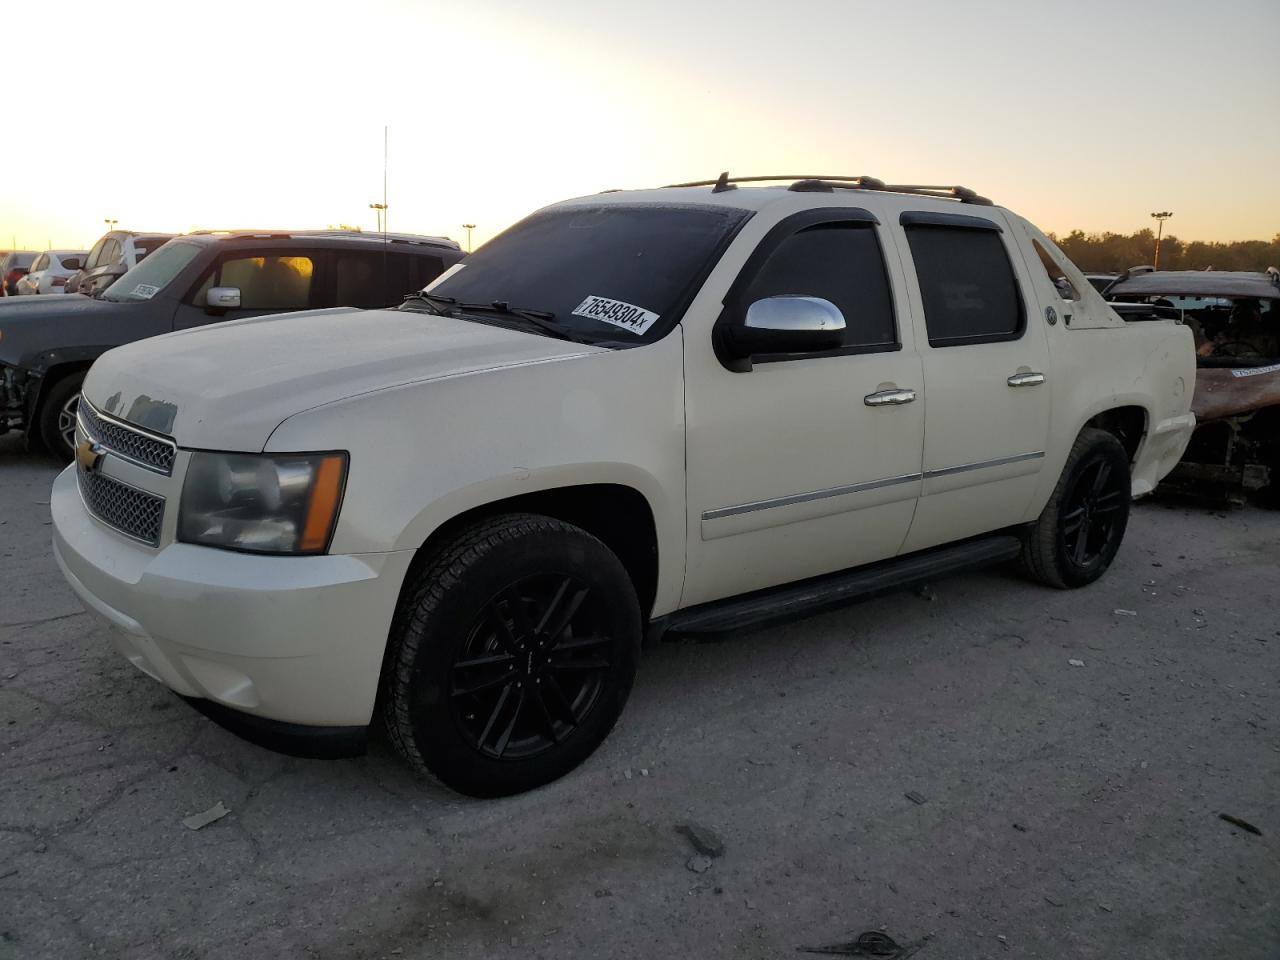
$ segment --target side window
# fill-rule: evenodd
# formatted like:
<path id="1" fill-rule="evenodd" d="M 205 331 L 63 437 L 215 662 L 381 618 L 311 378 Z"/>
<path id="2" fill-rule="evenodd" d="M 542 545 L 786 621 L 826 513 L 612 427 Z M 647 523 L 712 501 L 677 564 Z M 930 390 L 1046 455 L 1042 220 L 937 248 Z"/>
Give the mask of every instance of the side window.
<path id="1" fill-rule="evenodd" d="M 744 300 L 747 304 L 776 295 L 795 294 L 819 297 L 830 301 L 842 311 L 846 324 L 843 348 L 852 351 L 868 352 L 897 349 L 898 343 L 892 299 L 883 256 L 874 226 L 870 223 L 848 221 L 819 224 L 802 229 L 783 240 L 770 254 L 748 286 Z"/>
<path id="2" fill-rule="evenodd" d="M 85 264 L 86 270 L 96 267 L 101 261 L 102 255 L 108 241 L 105 238 L 98 241 L 91 250 Z"/>
<path id="3" fill-rule="evenodd" d="M 442 271 L 443 265 L 439 258 L 399 253 L 388 253 L 365 251 L 342 251 L 337 254 L 335 268 L 335 305 L 368 309 L 398 305 L 406 295 L 422 288 Z"/>
<path id="4" fill-rule="evenodd" d="M 906 233 L 917 273 L 930 346 L 941 347 L 1016 339 L 1022 335 L 1025 319 L 1023 303 L 1008 256 L 998 233 L 993 230 L 921 224 L 906 227 Z"/>
<path id="5" fill-rule="evenodd" d="M 121 247 L 118 240 L 111 238 L 105 244 L 100 254 L 98 266 L 109 266 L 113 265 L 120 259 L 121 253 Z"/>
<path id="6" fill-rule="evenodd" d="M 1040 262 L 1045 271 L 1050 282 L 1053 286 L 1061 299 L 1068 301 L 1075 301 L 1080 299 L 1079 294 L 1063 270 L 1049 252 L 1034 238 L 1032 242 Z"/>
<path id="7" fill-rule="evenodd" d="M 264 310 L 297 310 L 307 308 L 310 304 L 314 264 L 310 257 L 267 255 L 226 260 L 221 264 L 216 286 L 238 287 L 241 292 L 241 309 Z M 202 285 L 196 300 L 197 305 L 204 305 L 208 285 Z"/>

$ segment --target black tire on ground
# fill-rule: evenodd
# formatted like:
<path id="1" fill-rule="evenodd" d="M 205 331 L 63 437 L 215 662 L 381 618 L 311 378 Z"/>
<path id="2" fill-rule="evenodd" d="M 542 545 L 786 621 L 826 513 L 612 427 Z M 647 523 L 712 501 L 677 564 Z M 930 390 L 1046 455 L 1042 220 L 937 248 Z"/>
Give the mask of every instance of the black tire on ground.
<path id="1" fill-rule="evenodd" d="M 634 679 L 641 641 L 641 618 L 636 592 L 621 562 L 601 541 L 575 526 L 538 514 L 506 514 L 478 522 L 438 549 L 405 586 L 391 631 L 383 672 L 382 713 L 391 742 L 412 766 L 462 793 L 489 798 L 530 790 L 563 776 L 587 758 L 610 732 L 625 705 Z"/>
<path id="2" fill-rule="evenodd" d="M 36 415 L 36 433 L 39 441 L 47 453 L 63 462 L 69 462 L 74 456 L 74 412 L 85 376 L 85 372 L 77 372 L 60 379 L 49 388 Z"/>
<path id="3" fill-rule="evenodd" d="M 1036 522 L 1030 526 L 1024 537 L 1021 565 L 1025 573 L 1044 584 L 1061 589 L 1081 587 L 1095 581 L 1107 570 L 1116 554 L 1127 526 L 1131 496 L 1130 466 L 1125 448 L 1111 432 L 1085 427 L 1075 441 L 1055 490 Z"/>

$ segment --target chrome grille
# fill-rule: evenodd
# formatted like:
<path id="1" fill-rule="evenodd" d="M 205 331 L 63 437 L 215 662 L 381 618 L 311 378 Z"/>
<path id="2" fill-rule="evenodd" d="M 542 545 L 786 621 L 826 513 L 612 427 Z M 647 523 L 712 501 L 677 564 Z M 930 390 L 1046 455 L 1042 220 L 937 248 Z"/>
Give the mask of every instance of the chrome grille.
<path id="1" fill-rule="evenodd" d="M 135 429 L 101 415 L 82 397 L 77 410 L 82 432 L 90 439 L 99 443 L 103 447 L 136 464 L 167 475 L 171 475 L 176 454 L 176 445 L 171 441 Z"/>
<path id="2" fill-rule="evenodd" d="M 82 468 L 77 468 L 78 483 L 82 498 L 89 512 L 106 524 L 132 538 L 153 546 L 158 546 L 164 512 L 165 500 L 97 472 L 87 472 Z"/>

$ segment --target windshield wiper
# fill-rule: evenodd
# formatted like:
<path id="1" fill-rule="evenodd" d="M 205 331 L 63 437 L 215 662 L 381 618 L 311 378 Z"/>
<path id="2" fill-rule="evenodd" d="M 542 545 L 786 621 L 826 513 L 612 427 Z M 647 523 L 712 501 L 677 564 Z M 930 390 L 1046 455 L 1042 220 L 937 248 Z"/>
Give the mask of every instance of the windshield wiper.
<path id="1" fill-rule="evenodd" d="M 560 339 L 578 342 L 577 338 L 560 325 L 554 322 L 556 316 L 554 312 L 513 306 L 507 301 L 495 300 L 487 303 L 456 303 L 457 308 L 462 311 L 484 311 L 517 317 L 551 335 Z"/>
<path id="2" fill-rule="evenodd" d="M 438 305 L 456 306 L 458 302 L 456 298 L 430 293 L 426 291 L 417 291 L 405 296 L 401 306 L 415 300 L 426 304 L 438 315 L 444 315 L 440 310 Z"/>

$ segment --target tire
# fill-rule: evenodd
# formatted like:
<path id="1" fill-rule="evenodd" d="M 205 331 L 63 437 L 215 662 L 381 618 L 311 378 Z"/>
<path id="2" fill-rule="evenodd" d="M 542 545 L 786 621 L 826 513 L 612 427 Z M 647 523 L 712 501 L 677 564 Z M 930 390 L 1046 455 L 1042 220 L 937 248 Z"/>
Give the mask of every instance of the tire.
<path id="1" fill-rule="evenodd" d="M 1067 459 L 1061 477 L 1043 511 L 1024 536 L 1021 566 L 1026 574 L 1044 584 L 1061 589 L 1077 588 L 1094 582 L 1109 568 L 1120 546 L 1128 520 L 1131 497 L 1129 459 L 1124 447 L 1112 433 L 1087 427 L 1078 436 Z"/>
<path id="2" fill-rule="evenodd" d="M 70 462 L 74 456 L 75 409 L 78 405 L 81 389 L 85 376 L 84 372 L 71 374 L 56 382 L 49 390 L 36 415 L 36 426 L 39 441 L 49 455 L 63 462 Z"/>
<path id="3" fill-rule="evenodd" d="M 391 741 L 410 764 L 458 792 L 479 797 L 503 796 L 530 790 L 561 777 L 582 763 L 604 740 L 621 714 L 634 680 L 641 640 L 640 609 L 634 588 L 620 561 L 603 543 L 580 528 L 537 514 L 506 514 L 477 523 L 440 548 L 406 584 L 391 631 L 383 673 L 382 714 Z"/>

